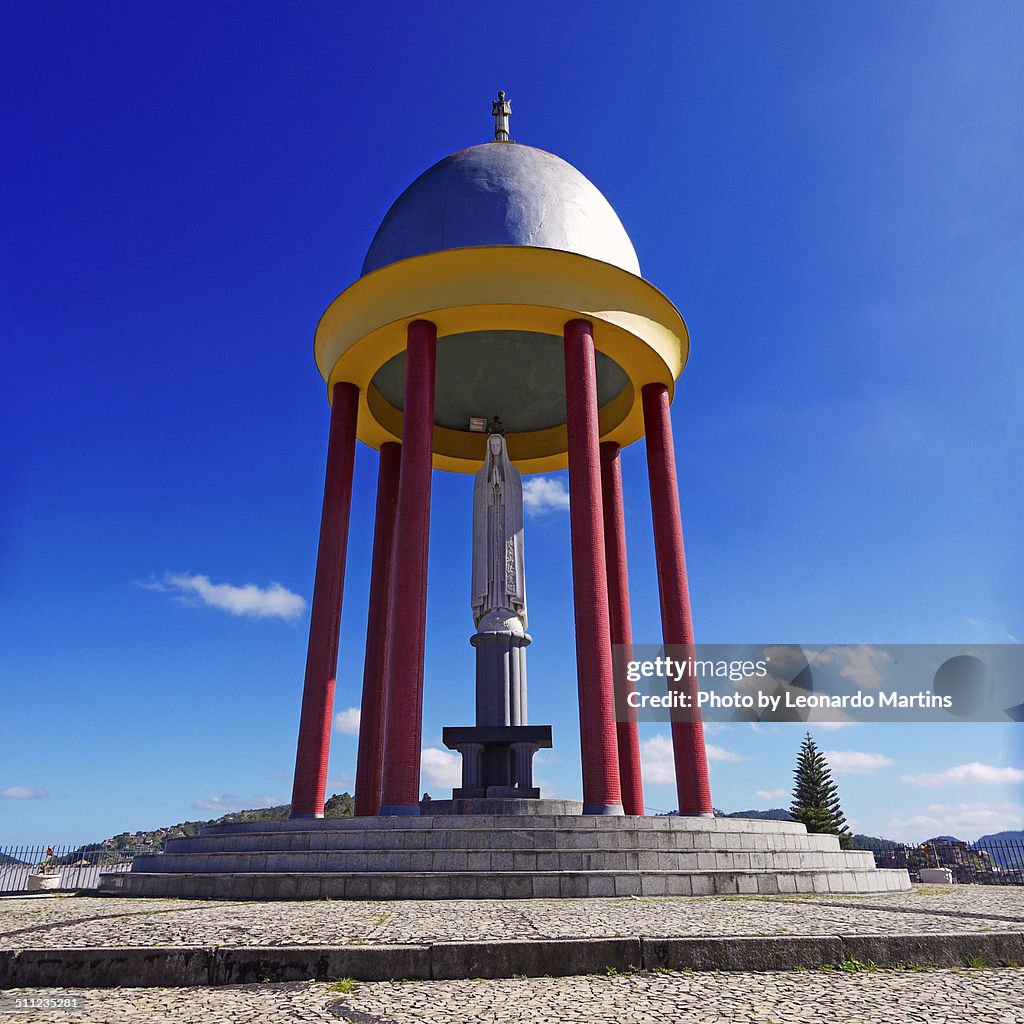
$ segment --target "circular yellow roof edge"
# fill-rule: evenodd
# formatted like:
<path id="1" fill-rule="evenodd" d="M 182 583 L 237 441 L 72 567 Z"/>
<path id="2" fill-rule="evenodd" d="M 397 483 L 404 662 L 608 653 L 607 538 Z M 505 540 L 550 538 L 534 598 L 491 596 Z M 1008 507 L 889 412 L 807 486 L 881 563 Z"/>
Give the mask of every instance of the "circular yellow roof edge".
<path id="1" fill-rule="evenodd" d="M 339 380 L 355 383 L 361 390 L 358 437 L 375 449 L 387 441 L 400 440 L 401 416 L 370 385 L 379 368 L 405 348 L 407 323 L 422 317 L 436 323 L 439 338 L 477 330 L 523 330 L 560 336 L 565 321 L 581 316 L 594 324 L 595 347 L 617 362 L 630 381 L 620 396 L 601 409 L 601 438 L 626 446 L 644 435 L 639 393 L 644 384 L 659 380 L 672 390 L 689 354 L 689 338 L 684 320 L 667 297 L 643 278 L 601 261 L 558 250 L 516 246 L 495 246 L 448 250 L 399 261 L 358 279 L 329 305 L 316 328 L 314 354 L 329 391 Z M 510 455 L 522 473 L 546 472 L 567 466 L 563 427 L 509 436 Z M 434 468 L 475 473 L 483 457 L 484 436 L 437 427 L 434 432 Z"/>

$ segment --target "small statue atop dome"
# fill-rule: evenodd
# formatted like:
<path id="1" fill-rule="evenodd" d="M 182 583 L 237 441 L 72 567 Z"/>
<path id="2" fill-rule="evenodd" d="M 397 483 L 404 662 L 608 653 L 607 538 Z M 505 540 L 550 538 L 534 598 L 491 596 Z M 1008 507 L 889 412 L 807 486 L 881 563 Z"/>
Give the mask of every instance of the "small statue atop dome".
<path id="1" fill-rule="evenodd" d="M 505 142 L 511 141 L 509 137 L 509 117 L 511 113 L 511 103 L 506 98 L 505 91 L 499 91 L 497 100 L 492 101 L 492 115 L 495 120 L 494 141 Z"/>

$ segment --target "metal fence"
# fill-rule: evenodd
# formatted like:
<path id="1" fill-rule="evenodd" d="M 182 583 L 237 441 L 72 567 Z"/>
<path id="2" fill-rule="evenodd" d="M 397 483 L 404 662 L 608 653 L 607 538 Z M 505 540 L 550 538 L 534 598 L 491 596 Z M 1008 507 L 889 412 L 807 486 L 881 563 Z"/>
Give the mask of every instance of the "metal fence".
<path id="1" fill-rule="evenodd" d="M 1024 885 L 1024 840 L 987 840 L 972 843 L 961 841 L 937 841 L 915 846 L 893 843 L 873 844 L 872 850 L 877 868 L 905 868 L 913 881 L 920 881 L 921 868 L 947 868 L 956 884 Z"/>
<path id="2" fill-rule="evenodd" d="M 99 844 L 80 846 L 12 846 L 0 847 L 0 893 L 20 892 L 29 889 L 29 877 L 38 874 L 60 877 L 55 887 L 61 890 L 75 890 L 98 888 L 100 873 L 130 870 L 132 860 L 136 855 L 155 852 L 154 847 L 115 847 Z"/>

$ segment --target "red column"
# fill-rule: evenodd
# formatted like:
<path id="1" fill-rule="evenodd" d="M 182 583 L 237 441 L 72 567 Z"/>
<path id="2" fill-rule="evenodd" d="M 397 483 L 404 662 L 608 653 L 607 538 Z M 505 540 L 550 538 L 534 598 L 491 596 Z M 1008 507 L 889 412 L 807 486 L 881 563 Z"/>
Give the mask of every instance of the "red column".
<path id="1" fill-rule="evenodd" d="M 663 383 L 651 383 L 642 388 L 642 397 L 664 644 L 668 646 L 693 645 L 693 634 L 681 521 L 668 390 Z M 695 721 L 673 721 L 671 727 L 680 815 L 713 815 L 702 722 L 696 707 L 696 681 L 688 677 L 683 684 L 692 697 Z"/>
<path id="2" fill-rule="evenodd" d="M 371 571 L 365 656 L 355 786 L 355 816 L 373 816 L 379 813 L 381 799 L 389 642 L 389 613 L 391 593 L 392 558 L 399 480 L 401 446 L 393 441 L 381 445 L 380 454 Z"/>
<path id="3" fill-rule="evenodd" d="M 615 727 L 608 594 L 604 548 L 595 357 L 592 324 L 578 318 L 565 323 L 564 336 L 572 562 L 583 780 L 584 814 L 622 814 Z"/>
<path id="4" fill-rule="evenodd" d="M 322 817 L 327 776 L 338 654 L 341 611 L 350 511 L 359 393 L 359 389 L 353 383 L 341 382 L 333 387 L 326 475 L 301 711 L 291 811 L 292 818 Z"/>
<path id="5" fill-rule="evenodd" d="M 616 697 L 616 728 L 619 774 L 624 813 L 628 815 L 644 815 L 644 810 L 638 728 L 636 711 L 626 703 L 625 667 L 631 656 L 632 639 L 620 456 L 620 446 L 615 442 L 603 442 L 600 446 L 603 522 L 609 601 L 610 630 Z"/>
<path id="6" fill-rule="evenodd" d="M 385 736 L 385 755 L 380 813 L 385 815 L 418 814 L 421 745 L 427 578 L 436 348 L 436 326 L 427 320 L 416 320 L 407 327 L 406 375 L 400 476 L 391 579 L 390 638 Z"/>

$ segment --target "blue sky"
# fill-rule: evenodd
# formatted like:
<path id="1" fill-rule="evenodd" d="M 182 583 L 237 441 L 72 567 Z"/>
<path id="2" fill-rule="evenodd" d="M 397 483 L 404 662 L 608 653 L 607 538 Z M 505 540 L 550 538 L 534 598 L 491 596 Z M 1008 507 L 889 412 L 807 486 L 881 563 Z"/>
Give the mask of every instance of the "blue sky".
<path id="1" fill-rule="evenodd" d="M 375 228 L 398 192 L 436 159 L 490 137 L 490 99 L 502 87 L 513 100 L 513 137 L 564 156 L 606 193 L 634 241 L 645 275 L 671 297 L 688 321 L 693 349 L 673 409 L 697 638 L 711 643 L 1008 642 L 1024 638 L 1022 563 L 1024 148 L 1024 9 L 1018 4 L 575 4 L 258 4 L 26 5 L 6 11 L 0 68 L 5 147 L 0 295 L 6 376 L 0 461 L 0 842 L 75 842 L 289 798 L 327 440 L 328 405 L 312 357 L 312 330 L 326 304 L 355 278 Z M 1017 725 L 815 728 L 834 762 L 847 815 L 858 830 L 910 839 L 1024 827 L 1024 759 Z M 472 660 L 469 602 L 470 478 L 435 473 L 422 788 L 441 795 L 452 764 L 439 745 L 442 725 L 471 724 Z M 550 794 L 580 795 L 567 516 L 557 501 L 527 519 L 531 721 L 553 724 L 556 748 L 537 768 Z M 347 710 L 359 702 L 377 456 L 360 445 L 357 460 L 331 774 L 334 789 L 351 788 L 356 744 Z M 728 810 L 785 804 L 800 728 L 734 726 L 711 730 L 714 803 Z M 656 644 L 660 629 L 642 445 L 623 453 L 635 639 Z M 269 616 L 240 615 L 203 599 L 196 576 L 232 588 L 281 586 Z M 671 809 L 664 727 L 644 726 L 648 805 Z M 206 591 L 207 599 L 236 602 L 235 591 Z"/>

